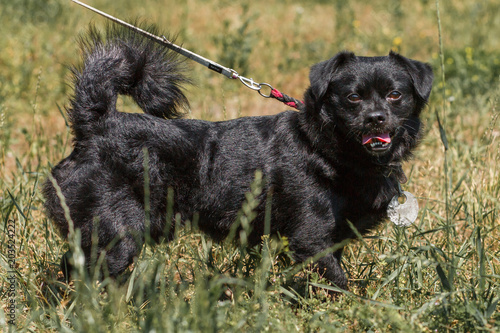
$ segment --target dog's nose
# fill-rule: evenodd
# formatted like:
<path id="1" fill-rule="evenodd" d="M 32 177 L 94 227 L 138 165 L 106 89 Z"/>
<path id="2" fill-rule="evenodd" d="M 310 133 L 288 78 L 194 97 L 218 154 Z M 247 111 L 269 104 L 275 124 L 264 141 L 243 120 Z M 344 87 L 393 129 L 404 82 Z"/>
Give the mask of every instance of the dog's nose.
<path id="1" fill-rule="evenodd" d="M 375 111 L 368 114 L 365 120 L 365 125 L 376 126 L 378 126 L 384 124 L 386 120 L 386 116 L 383 112 L 379 111 Z"/>

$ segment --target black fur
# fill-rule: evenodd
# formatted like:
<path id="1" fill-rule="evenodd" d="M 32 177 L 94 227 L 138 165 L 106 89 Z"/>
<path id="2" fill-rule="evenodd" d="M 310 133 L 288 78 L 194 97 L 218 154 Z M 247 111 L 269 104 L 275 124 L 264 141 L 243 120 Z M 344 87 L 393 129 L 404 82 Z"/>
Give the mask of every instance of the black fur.
<path id="1" fill-rule="evenodd" d="M 75 71 L 75 92 L 69 111 L 74 137 L 74 151 L 53 169 L 52 174 L 64 195 L 74 226 L 81 230 L 83 248 L 89 267 L 92 245 L 97 246 L 97 252 L 106 251 L 107 270 L 112 277 L 122 273 L 139 253 L 144 241 L 145 223 L 144 148 L 149 154 L 150 232 L 155 241 L 163 237 L 174 221 L 166 221 L 168 188 L 174 189 L 174 212 L 181 214 L 183 221 L 199 214 L 199 228 L 218 241 L 227 236 L 257 170 L 262 170 L 265 182 L 250 239 L 251 244 L 259 243 L 264 230 L 264 212 L 267 195 L 272 191 L 271 232 L 286 236 L 297 261 L 301 262 L 348 238 L 354 237 L 346 220 L 350 220 L 362 235 L 385 220 L 387 204 L 397 192 L 400 163 L 408 158 L 420 139 L 422 128 L 419 116 L 430 94 L 433 76 L 430 66 L 392 53 L 384 57 L 359 57 L 345 51 L 310 68 L 310 85 L 305 94 L 305 110 L 298 112 L 286 111 L 273 116 L 249 117 L 221 122 L 180 119 L 179 109 L 188 103 L 179 86 L 187 81 L 177 57 L 149 40 L 119 29 L 112 29 L 104 39 L 93 29 L 83 44 L 84 62 L 82 69 Z M 52 182 L 47 180 L 44 187 L 47 212 L 65 237 L 68 233 L 68 223 Z M 347 281 L 340 264 L 342 250 L 317 261 L 317 267 L 330 281 L 345 289 Z M 130 94 L 146 114 L 119 113 L 115 107 L 118 94 Z M 361 141 L 376 142 L 389 134 L 391 143 L 373 148 Z M 98 226 L 98 244 L 92 244 L 93 225 Z"/>

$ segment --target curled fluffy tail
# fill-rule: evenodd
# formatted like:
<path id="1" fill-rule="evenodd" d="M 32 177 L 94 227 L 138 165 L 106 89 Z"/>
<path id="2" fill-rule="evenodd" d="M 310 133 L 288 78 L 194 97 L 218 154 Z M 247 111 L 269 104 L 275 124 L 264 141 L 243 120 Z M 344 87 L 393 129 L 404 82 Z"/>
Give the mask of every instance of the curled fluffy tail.
<path id="1" fill-rule="evenodd" d="M 68 112 L 76 136 L 83 135 L 92 128 L 93 124 L 106 114 L 115 111 L 118 94 L 130 95 L 145 113 L 164 118 L 178 118 L 182 116 L 181 110 L 188 104 L 187 100 L 182 91 L 181 84 L 190 82 L 184 74 L 183 62 L 178 59 L 177 54 L 151 40 L 128 29 L 115 26 L 109 26 L 103 35 L 95 27 L 91 27 L 86 35 L 81 38 L 80 42 L 83 53 L 83 63 L 81 67 L 73 69 L 75 90 L 71 103 L 71 107 Z M 156 34 L 154 28 L 144 29 Z"/>

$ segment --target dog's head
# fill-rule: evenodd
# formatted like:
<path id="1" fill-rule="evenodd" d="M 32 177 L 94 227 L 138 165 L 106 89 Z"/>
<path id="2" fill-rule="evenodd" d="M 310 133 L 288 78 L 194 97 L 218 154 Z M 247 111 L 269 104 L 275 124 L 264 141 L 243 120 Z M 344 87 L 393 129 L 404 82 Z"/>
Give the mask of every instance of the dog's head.
<path id="1" fill-rule="evenodd" d="M 336 136 L 338 145 L 346 145 L 346 149 L 366 154 L 373 160 L 383 163 L 401 160 L 407 157 L 418 142 L 422 129 L 419 116 L 429 97 L 432 87 L 433 75 L 431 67 L 427 64 L 406 58 L 393 52 L 383 57 L 358 57 L 349 52 L 341 52 L 329 60 L 316 64 L 311 68 L 310 77 L 311 85 L 305 94 L 306 112 L 311 118 L 320 123 L 320 127 Z"/>

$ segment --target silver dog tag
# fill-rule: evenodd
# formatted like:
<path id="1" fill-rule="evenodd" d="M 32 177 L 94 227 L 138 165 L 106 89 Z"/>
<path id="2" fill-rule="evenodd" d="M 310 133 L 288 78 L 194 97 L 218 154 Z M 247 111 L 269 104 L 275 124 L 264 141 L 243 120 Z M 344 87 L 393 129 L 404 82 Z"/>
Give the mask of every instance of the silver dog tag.
<path id="1" fill-rule="evenodd" d="M 414 195 L 407 191 L 403 191 L 403 194 L 400 198 L 399 195 L 394 196 L 388 206 L 387 211 L 388 216 L 391 221 L 396 225 L 402 227 L 407 227 L 414 223 L 417 218 L 419 209 L 418 202 Z M 402 203 L 399 203 L 401 199 L 406 200 Z"/>

